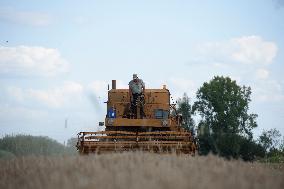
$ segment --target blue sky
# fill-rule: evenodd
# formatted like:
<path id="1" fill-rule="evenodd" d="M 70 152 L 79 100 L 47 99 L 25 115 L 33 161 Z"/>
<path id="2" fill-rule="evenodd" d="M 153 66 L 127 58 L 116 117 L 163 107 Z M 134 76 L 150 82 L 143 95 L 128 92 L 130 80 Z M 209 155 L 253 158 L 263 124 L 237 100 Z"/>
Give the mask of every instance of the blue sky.
<path id="1" fill-rule="evenodd" d="M 284 78 L 283 74 L 284 50 L 284 2 L 280 0 L 225 1 L 220 0 L 212 1 L 207 0 L 199 1 L 95 1 L 84 0 L 80 1 L 62 0 L 55 1 L 21 0 L 1 0 L 0 5 L 0 135 L 21 133 L 37 135 L 46 135 L 63 142 L 81 130 L 98 131 L 97 123 L 104 120 L 107 85 L 113 79 L 118 79 L 118 87 L 126 87 L 133 73 L 137 73 L 145 82 L 148 88 L 160 88 L 164 83 L 168 86 L 174 98 L 179 98 L 185 91 L 194 101 L 197 89 L 205 82 L 210 80 L 215 75 L 231 76 L 241 85 L 251 86 L 253 92 L 250 112 L 257 113 L 259 127 L 254 131 L 257 136 L 263 129 L 277 128 L 284 135 Z M 65 119 L 68 119 L 68 127 L 64 126 Z"/>

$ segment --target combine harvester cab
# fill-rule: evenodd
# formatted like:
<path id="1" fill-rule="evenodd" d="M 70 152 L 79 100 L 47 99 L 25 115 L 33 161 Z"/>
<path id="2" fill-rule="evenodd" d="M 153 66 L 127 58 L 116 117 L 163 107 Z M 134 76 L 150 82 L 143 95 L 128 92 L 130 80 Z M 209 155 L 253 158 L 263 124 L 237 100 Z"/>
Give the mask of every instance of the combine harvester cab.
<path id="1" fill-rule="evenodd" d="M 161 153 L 176 153 L 195 154 L 196 147 L 192 133 L 184 130 L 181 126 L 182 122 L 182 116 L 177 114 L 175 109 L 175 105 L 170 103 L 170 92 L 164 85 L 162 89 L 146 89 L 143 98 L 138 99 L 136 112 L 134 115 L 131 109 L 130 97 L 128 89 L 116 89 L 116 81 L 112 80 L 112 89 L 108 91 L 107 112 L 105 120 L 105 131 L 93 132 L 82 132 L 78 133 L 77 149 L 81 154 L 113 152 L 134 151 L 145 151 Z"/>

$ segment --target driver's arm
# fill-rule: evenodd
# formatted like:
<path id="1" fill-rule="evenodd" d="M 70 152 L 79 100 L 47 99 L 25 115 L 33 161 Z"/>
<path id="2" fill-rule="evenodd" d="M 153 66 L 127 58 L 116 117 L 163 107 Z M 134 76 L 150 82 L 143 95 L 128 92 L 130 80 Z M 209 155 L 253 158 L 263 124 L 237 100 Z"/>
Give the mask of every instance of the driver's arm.
<path id="1" fill-rule="evenodd" d="M 143 94 L 145 94 L 145 84 L 142 80 L 142 84 Z"/>

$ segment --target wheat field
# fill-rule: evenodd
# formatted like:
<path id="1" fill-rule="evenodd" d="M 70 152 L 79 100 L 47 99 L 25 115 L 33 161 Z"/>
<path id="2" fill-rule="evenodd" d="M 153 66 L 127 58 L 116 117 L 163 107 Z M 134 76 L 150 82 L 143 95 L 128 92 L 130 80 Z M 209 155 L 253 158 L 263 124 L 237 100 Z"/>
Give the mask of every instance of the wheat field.
<path id="1" fill-rule="evenodd" d="M 103 155 L 75 156 L 45 157 L 24 157 L 7 160 L 0 160 L 0 189 L 14 189 L 18 188 L 25 189 L 78 189 L 92 188 L 99 189 L 112 189 L 116 188 L 121 189 L 140 189 L 144 188 L 157 189 L 172 189 L 187 188 L 201 189 L 208 188 L 212 189 L 227 188 L 233 189 L 250 188 L 284 188 L 284 169 L 283 165 L 268 166 L 264 164 L 256 163 L 247 163 L 239 161 L 227 161 L 217 157 L 212 156 L 202 157 L 194 157 L 183 155 L 179 156 L 175 155 L 163 155 L 138 152 L 134 153 L 108 154 Z"/>

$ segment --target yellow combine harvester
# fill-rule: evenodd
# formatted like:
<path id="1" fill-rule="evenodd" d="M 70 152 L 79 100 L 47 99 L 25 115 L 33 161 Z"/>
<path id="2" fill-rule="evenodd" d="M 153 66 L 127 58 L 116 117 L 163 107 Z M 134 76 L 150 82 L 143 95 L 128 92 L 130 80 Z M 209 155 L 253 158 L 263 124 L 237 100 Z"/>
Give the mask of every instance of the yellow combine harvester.
<path id="1" fill-rule="evenodd" d="M 170 92 L 164 85 L 162 89 L 146 89 L 144 95 L 143 99 L 138 99 L 136 112 L 135 117 L 130 109 L 131 103 L 130 105 L 129 89 L 116 89 L 116 81 L 112 80 L 112 89 L 108 91 L 107 112 L 105 120 L 105 131 L 95 132 L 82 132 L 78 133 L 77 149 L 81 154 L 96 153 L 112 152 L 133 151 L 137 150 L 155 152 L 159 153 L 168 152 L 195 154 L 196 146 L 191 132 L 186 131 L 181 127 L 182 121 L 182 116 L 177 114 L 174 105 L 170 103 Z M 139 113 L 143 105 L 143 116 Z"/>

